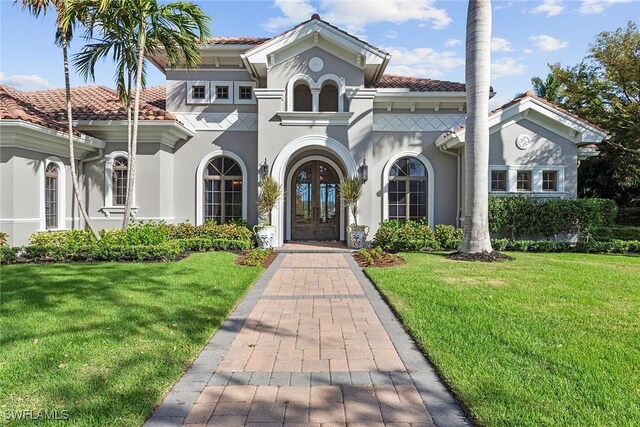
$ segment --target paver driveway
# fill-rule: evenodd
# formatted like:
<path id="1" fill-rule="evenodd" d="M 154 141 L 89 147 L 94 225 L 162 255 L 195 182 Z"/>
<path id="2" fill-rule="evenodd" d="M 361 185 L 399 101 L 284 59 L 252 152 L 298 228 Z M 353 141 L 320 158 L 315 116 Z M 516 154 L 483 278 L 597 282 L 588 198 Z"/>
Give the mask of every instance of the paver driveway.
<path id="1" fill-rule="evenodd" d="M 228 319 L 187 372 L 156 410 L 145 425 L 334 425 L 365 426 L 388 425 L 464 425 L 468 423 L 461 411 L 373 287 L 364 276 L 348 253 L 289 253 L 280 255 L 236 310 Z"/>

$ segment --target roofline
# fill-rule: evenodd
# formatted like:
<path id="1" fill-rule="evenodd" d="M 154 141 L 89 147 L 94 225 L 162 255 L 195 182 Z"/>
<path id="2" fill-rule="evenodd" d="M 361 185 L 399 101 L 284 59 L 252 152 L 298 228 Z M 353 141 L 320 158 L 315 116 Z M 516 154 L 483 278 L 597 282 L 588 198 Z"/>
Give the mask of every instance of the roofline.
<path id="1" fill-rule="evenodd" d="M 44 126 L 19 119 L 3 119 L 0 119 L 0 127 L 15 128 L 19 130 L 24 130 L 28 132 L 35 132 L 43 136 L 43 139 L 68 147 L 69 133 L 57 130 Z M 81 136 L 73 136 L 74 142 L 76 147 L 84 151 L 94 151 L 98 149 L 103 149 L 107 146 L 103 140 L 81 133 Z M 6 144 L 5 138 L 2 138 L 0 145 L 9 146 L 15 146 L 11 144 Z"/>

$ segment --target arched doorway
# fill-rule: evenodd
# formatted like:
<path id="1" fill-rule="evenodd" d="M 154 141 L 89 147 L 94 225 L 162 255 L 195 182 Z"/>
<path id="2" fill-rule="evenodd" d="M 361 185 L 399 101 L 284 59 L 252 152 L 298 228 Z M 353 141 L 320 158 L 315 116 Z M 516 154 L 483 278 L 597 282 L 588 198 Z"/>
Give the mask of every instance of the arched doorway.
<path id="1" fill-rule="evenodd" d="M 319 160 L 311 160 L 298 167 L 293 173 L 292 186 L 290 193 L 293 197 L 291 205 L 292 209 L 292 219 L 291 236 L 292 240 L 340 240 L 340 214 L 339 177 L 335 169 L 329 163 Z"/>

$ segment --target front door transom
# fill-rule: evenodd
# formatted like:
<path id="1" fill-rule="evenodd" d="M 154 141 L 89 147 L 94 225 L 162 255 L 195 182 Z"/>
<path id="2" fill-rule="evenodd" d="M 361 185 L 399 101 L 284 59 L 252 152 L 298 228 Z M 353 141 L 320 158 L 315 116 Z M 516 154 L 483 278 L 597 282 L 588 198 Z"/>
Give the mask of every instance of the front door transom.
<path id="1" fill-rule="evenodd" d="M 292 205 L 292 240 L 339 240 L 339 228 L 340 220 L 339 179 L 335 170 L 328 163 L 321 161 L 311 161 L 304 164 L 294 171 L 292 194 L 294 198 Z"/>

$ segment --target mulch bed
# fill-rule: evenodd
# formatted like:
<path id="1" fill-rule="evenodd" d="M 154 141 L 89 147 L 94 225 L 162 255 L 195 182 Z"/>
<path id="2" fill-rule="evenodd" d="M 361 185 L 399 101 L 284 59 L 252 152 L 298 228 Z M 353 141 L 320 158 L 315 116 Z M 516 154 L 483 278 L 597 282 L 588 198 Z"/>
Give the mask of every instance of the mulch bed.
<path id="1" fill-rule="evenodd" d="M 446 255 L 446 258 L 457 261 L 488 262 L 500 262 L 511 261 L 515 258 L 501 253 L 497 251 L 488 252 L 484 251 L 480 253 L 464 253 L 459 251 Z"/>
<path id="2" fill-rule="evenodd" d="M 355 260 L 361 268 L 372 267 L 389 267 L 401 265 L 405 264 L 405 260 L 401 257 L 397 255 L 393 254 L 386 253 L 384 257 L 380 260 L 375 260 L 374 264 L 370 264 L 366 258 L 360 254 L 355 251 L 352 255 Z"/>

